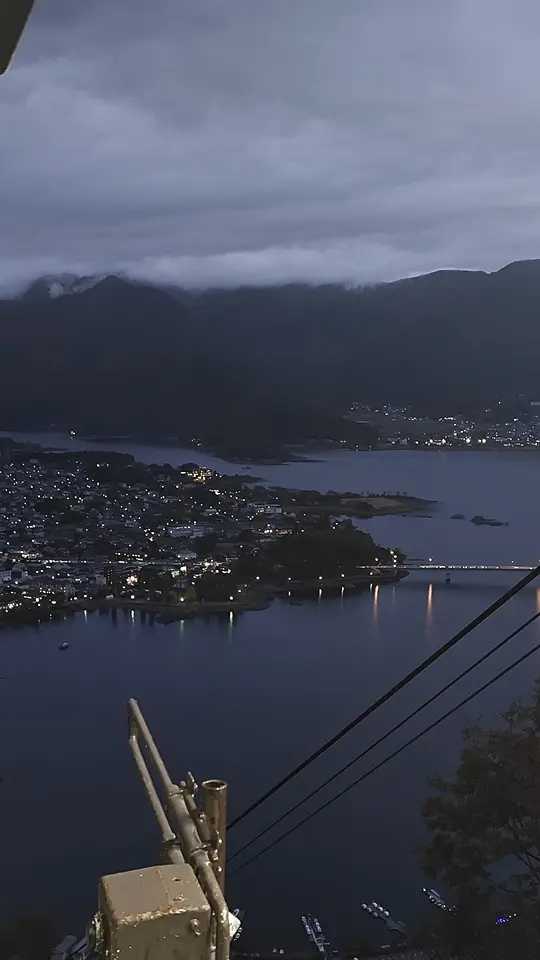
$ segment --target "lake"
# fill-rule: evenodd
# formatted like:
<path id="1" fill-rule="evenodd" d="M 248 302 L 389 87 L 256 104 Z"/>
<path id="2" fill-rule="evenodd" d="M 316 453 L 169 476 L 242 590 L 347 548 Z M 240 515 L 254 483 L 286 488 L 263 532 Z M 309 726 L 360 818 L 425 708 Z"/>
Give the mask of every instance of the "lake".
<path id="1" fill-rule="evenodd" d="M 456 574 L 447 585 L 443 575 L 422 573 L 378 590 L 291 606 L 278 600 L 266 611 L 166 625 L 144 622 L 135 614 L 82 615 L 59 624 L 0 631 L 0 680 L 3 739 L 1 764 L 2 844 L 4 874 L 0 904 L 4 916 L 38 905 L 56 915 L 66 931 L 77 932 L 94 909 L 97 876 L 156 862 L 159 836 L 127 747 L 125 704 L 130 695 L 138 698 L 174 777 L 223 777 L 229 781 L 231 813 L 238 812 L 518 578 L 513 574 Z M 360 904 L 366 897 L 387 904 L 396 917 L 410 922 L 423 907 L 418 852 L 423 836 L 421 809 L 431 775 L 451 772 L 459 755 L 461 729 L 468 723 L 492 720 L 514 696 L 526 695 L 540 670 L 539 654 L 485 694 L 229 882 L 228 902 L 246 909 L 244 946 L 305 945 L 299 914 L 315 912 L 329 933 L 345 940 L 361 932 L 384 938 L 361 914 Z M 399 490 L 438 501 L 431 517 L 386 517 L 361 522 L 381 544 L 401 546 L 410 556 L 456 561 L 537 562 L 540 552 L 537 523 L 538 453 L 478 453 L 390 451 L 365 453 L 323 452 L 309 462 L 253 467 L 251 471 L 272 484 L 324 490 Z M 531 586 L 382 710 L 355 731 L 229 835 L 231 851 L 540 607 L 540 590 Z M 351 780 L 540 639 L 540 628 L 535 625 L 350 772 Z M 109 449 L 126 450 L 145 462 L 201 462 L 227 473 L 242 469 L 197 451 L 113 443 Z M 482 527 L 449 518 L 455 512 L 492 516 L 510 523 L 508 527 Z M 36 435 L 40 442 L 73 447 L 63 436 Z M 63 638 L 72 641 L 68 652 L 57 651 Z M 320 796 L 324 800 L 343 784 L 339 781 Z M 108 445 L 74 442 L 81 447 L 103 449 Z"/>

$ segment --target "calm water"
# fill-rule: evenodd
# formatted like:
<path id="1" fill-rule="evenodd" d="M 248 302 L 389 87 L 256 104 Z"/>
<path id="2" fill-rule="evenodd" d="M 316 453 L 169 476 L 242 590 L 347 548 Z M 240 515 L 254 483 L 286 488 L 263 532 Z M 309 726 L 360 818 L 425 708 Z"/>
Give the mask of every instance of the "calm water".
<path id="1" fill-rule="evenodd" d="M 441 577 L 418 574 L 397 585 L 359 595 L 294 606 L 276 602 L 265 612 L 165 626 L 140 622 L 139 617 L 91 615 L 51 626 L 0 632 L 0 680 L 3 739 L 1 800 L 3 869 L 12 882 L 2 885 L 1 906 L 4 915 L 39 902 L 60 917 L 66 928 L 77 931 L 94 908 L 97 876 L 150 863 L 156 858 L 158 835 L 126 746 L 125 701 L 138 696 L 172 771 L 179 778 L 190 767 L 198 777 L 223 776 L 230 782 L 232 812 L 237 811 L 499 594 L 515 577 L 505 574 L 461 574 L 448 586 Z M 316 912 L 329 930 L 344 938 L 360 931 L 383 933 L 366 926 L 358 906 L 366 896 L 388 903 L 398 918 L 412 919 L 421 904 L 417 890 L 423 882 L 416 855 L 423 836 L 420 809 L 430 775 L 449 772 L 457 760 L 462 726 L 479 719 L 490 720 L 516 695 L 525 694 L 540 671 L 540 655 L 524 666 L 245 871 L 230 879 L 229 901 L 248 910 L 244 944 L 304 944 L 298 917 L 304 910 Z M 432 518 L 381 518 L 364 524 L 381 543 L 401 546 L 411 555 L 453 560 L 534 561 L 540 556 L 537 525 L 538 455 L 389 452 L 321 454 L 321 461 L 253 469 L 269 482 L 315 489 L 399 489 L 440 501 Z M 394 701 L 342 743 L 230 835 L 231 850 L 439 686 L 540 606 L 540 591 L 531 587 Z M 357 775 L 540 638 L 540 628 L 533 627 L 491 662 L 359 766 Z M 124 447 L 146 462 L 196 460 L 235 473 L 240 468 L 187 449 Z M 481 513 L 509 521 L 509 527 L 491 528 L 448 519 L 453 512 Z M 64 637 L 73 641 L 70 650 L 61 654 L 56 647 Z"/>

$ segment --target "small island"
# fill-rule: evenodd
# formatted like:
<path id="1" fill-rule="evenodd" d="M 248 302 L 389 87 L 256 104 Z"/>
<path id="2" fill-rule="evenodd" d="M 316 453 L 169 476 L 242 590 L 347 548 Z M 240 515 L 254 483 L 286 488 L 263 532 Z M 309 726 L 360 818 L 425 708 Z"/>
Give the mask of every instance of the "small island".
<path id="1" fill-rule="evenodd" d="M 404 555 L 397 549 L 380 546 L 356 526 L 356 520 L 388 513 L 425 513 L 433 504 L 401 493 L 350 493 L 303 491 L 264 485 L 254 477 L 243 475 L 227 476 L 193 462 L 176 466 L 137 463 L 130 454 L 46 450 L 36 446 L 3 441 L 0 445 L 0 625 L 39 623 L 94 609 L 138 609 L 165 620 L 215 613 L 261 609 L 278 596 L 292 601 L 306 595 L 325 596 L 364 588 L 369 582 L 394 582 L 405 576 Z"/>
<path id="2" fill-rule="evenodd" d="M 481 526 L 486 526 L 497 527 L 508 526 L 508 522 L 499 521 L 495 519 L 486 517 L 482 515 L 476 515 L 471 518 L 471 523 Z"/>

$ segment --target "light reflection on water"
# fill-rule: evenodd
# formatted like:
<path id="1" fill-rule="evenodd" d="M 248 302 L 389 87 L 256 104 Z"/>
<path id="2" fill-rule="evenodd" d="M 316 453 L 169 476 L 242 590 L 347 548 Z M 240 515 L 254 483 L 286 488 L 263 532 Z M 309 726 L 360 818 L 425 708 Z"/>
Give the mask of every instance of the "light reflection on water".
<path id="1" fill-rule="evenodd" d="M 431 629 L 433 618 L 433 584 L 429 583 L 427 590 L 426 611 L 426 629 L 428 633 Z"/>
<path id="2" fill-rule="evenodd" d="M 373 591 L 373 606 L 372 604 L 373 612 L 373 621 L 376 626 L 378 624 L 379 612 L 379 592 L 380 588 L 379 584 L 376 584 Z"/>
<path id="3" fill-rule="evenodd" d="M 378 584 L 370 584 L 372 619 L 374 625 L 378 625 L 381 606 L 381 602 L 395 608 L 398 594 L 397 588 L 394 584 L 391 588 L 385 585 L 382 586 Z M 433 623 L 434 607 L 436 600 L 436 593 L 433 582 L 429 582 L 426 586 L 425 591 L 426 600 L 424 621 L 426 634 L 432 633 Z M 536 599 L 537 609 L 540 610 L 540 587 L 536 592 Z M 408 587 L 412 587 L 416 591 L 417 584 L 409 584 Z M 341 594 L 343 600 L 344 590 L 342 587 Z M 401 590 L 407 590 L 407 587 L 402 587 Z"/>

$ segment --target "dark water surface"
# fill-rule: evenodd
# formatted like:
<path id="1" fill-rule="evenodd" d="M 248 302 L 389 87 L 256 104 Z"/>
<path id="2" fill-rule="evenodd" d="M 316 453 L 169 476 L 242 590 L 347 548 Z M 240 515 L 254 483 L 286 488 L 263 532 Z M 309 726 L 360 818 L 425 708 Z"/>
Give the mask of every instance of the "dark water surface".
<path id="1" fill-rule="evenodd" d="M 267 611 L 164 626 L 141 621 L 137 615 L 84 615 L 56 625 L 0 631 L 1 757 L 1 846 L 3 874 L 0 903 L 2 915 L 39 904 L 59 916 L 66 929 L 77 931 L 94 908 L 97 876 L 156 861 L 158 834 L 127 748 L 125 706 L 128 696 L 138 697 L 172 772 L 179 779 L 189 767 L 199 777 L 224 777 L 230 782 L 231 812 L 237 812 L 505 589 L 515 574 L 461 574 L 447 585 L 442 574 L 416 574 L 399 584 L 348 597 L 309 601 L 298 607 L 276 601 Z M 358 905 L 367 897 L 386 902 L 397 916 L 411 921 L 421 904 L 418 891 L 423 881 L 416 854 L 423 837 L 420 810 L 430 776 L 451 771 L 458 757 L 461 727 L 478 719 L 491 720 L 514 696 L 526 694 L 540 670 L 540 654 L 303 828 L 254 865 L 229 880 L 229 901 L 247 909 L 245 944 L 303 944 L 299 913 L 311 910 L 344 939 L 366 928 Z M 381 543 L 402 546 L 410 555 L 452 560 L 535 562 L 540 555 L 538 515 L 538 455 L 525 453 L 391 453 L 321 453 L 321 462 L 252 468 L 271 483 L 315 489 L 402 490 L 441 501 L 431 519 L 386 517 L 363 524 Z M 229 835 L 231 851 L 509 631 L 540 607 L 540 591 L 532 586 L 386 707 Z M 351 772 L 352 779 L 540 639 L 536 625 Z M 235 473 L 241 468 L 188 450 L 128 446 L 129 451 L 148 462 L 196 460 Z M 479 527 L 449 518 L 453 512 L 480 513 L 510 522 L 508 528 Z M 60 653 L 57 648 L 62 639 L 71 640 L 70 650 Z"/>

